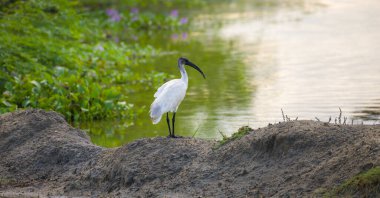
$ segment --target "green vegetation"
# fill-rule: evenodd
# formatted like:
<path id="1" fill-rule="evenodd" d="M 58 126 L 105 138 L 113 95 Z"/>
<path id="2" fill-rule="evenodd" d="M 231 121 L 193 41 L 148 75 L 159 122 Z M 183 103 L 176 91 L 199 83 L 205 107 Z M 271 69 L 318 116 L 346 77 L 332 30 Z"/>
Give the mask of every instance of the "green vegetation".
<path id="1" fill-rule="evenodd" d="M 379 194 L 380 194 L 380 166 L 377 166 L 365 172 L 361 173 L 354 177 L 349 179 L 339 186 L 331 191 L 325 194 L 325 197 L 337 197 L 355 195 L 359 195 L 362 197 L 374 197 Z"/>
<path id="2" fill-rule="evenodd" d="M 21 108 L 40 108 L 61 112 L 69 121 L 97 120 L 106 118 L 127 117 L 133 117 L 141 111 L 141 107 L 135 107 L 128 100 L 128 95 L 142 89 L 155 87 L 161 83 L 166 75 L 153 71 L 142 74 L 135 70 L 148 60 L 160 54 L 160 50 L 145 44 L 138 44 L 135 33 L 164 30 L 169 31 L 187 27 L 187 18 L 180 18 L 175 11 L 170 12 L 170 8 L 181 1 L 162 1 L 158 0 L 146 1 L 129 1 L 125 6 L 117 5 L 116 1 L 86 1 L 80 2 L 64 0 L 54 0 L 50 1 L 38 0 L 21 1 L 10 0 L 0 2 L 0 113 L 12 111 Z M 158 11 L 148 9 L 150 2 L 155 5 L 162 5 L 165 9 Z M 117 10 L 112 7 L 123 7 L 122 11 Z"/>
<path id="3" fill-rule="evenodd" d="M 223 146 L 224 145 L 235 140 L 239 139 L 244 136 L 248 134 L 250 134 L 248 133 L 254 130 L 248 126 L 244 126 L 240 128 L 239 127 L 238 131 L 233 134 L 232 135 L 231 137 L 227 137 L 225 134 L 221 133 L 223 137 L 223 139 L 218 142 L 218 146 L 217 147 Z"/>

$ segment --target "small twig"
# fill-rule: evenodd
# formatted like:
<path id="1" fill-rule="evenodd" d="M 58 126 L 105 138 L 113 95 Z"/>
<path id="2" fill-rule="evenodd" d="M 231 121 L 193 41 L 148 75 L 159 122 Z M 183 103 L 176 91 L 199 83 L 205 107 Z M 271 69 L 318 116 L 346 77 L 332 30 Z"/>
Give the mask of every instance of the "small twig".
<path id="1" fill-rule="evenodd" d="M 343 125 L 347 125 L 346 124 L 347 117 L 344 117 L 344 120 Z"/>
<path id="2" fill-rule="evenodd" d="M 315 118 L 319 123 L 320 121 L 320 119 L 316 117 Z"/>
<path id="3" fill-rule="evenodd" d="M 337 118 L 335 118 L 335 124 L 337 124 Z"/>
<path id="4" fill-rule="evenodd" d="M 296 122 L 298 119 L 298 115 L 295 120 Z"/>
<path id="5" fill-rule="evenodd" d="M 195 131 L 192 136 L 193 139 L 194 137 L 197 133 L 200 127 L 200 124 Z"/>
<path id="6" fill-rule="evenodd" d="M 328 122 L 329 123 L 330 123 L 332 118 L 331 117 L 330 115 Z"/>
<path id="7" fill-rule="evenodd" d="M 339 116 L 339 124 L 341 124 L 342 111 L 340 107 L 339 108 L 340 113 Z"/>
<path id="8" fill-rule="evenodd" d="M 354 119 L 351 120 L 351 125 L 353 125 L 354 121 Z"/>
<path id="9" fill-rule="evenodd" d="M 282 107 L 281 110 L 284 122 L 286 122 L 284 113 Z"/>
<path id="10" fill-rule="evenodd" d="M 286 114 L 286 117 L 287 121 L 291 121 L 291 120 Z"/>

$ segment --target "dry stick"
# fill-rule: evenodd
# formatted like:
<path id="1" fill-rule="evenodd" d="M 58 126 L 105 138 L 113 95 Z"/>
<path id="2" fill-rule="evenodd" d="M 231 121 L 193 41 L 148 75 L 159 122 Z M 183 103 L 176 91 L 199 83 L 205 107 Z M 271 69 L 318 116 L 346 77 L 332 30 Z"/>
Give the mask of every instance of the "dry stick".
<path id="1" fill-rule="evenodd" d="M 347 117 L 344 117 L 344 120 L 343 125 L 347 125 L 346 124 Z"/>
<path id="2" fill-rule="evenodd" d="M 320 121 L 320 119 L 316 117 L 315 118 L 319 123 Z"/>
<path id="3" fill-rule="evenodd" d="M 291 120 L 286 114 L 286 117 L 287 121 L 291 121 Z"/>
<path id="4" fill-rule="evenodd" d="M 330 115 L 328 123 L 330 123 L 332 118 L 331 117 Z"/>
<path id="5" fill-rule="evenodd" d="M 354 122 L 354 119 L 352 119 L 351 124 L 352 126 Z"/>
<path id="6" fill-rule="evenodd" d="M 298 115 L 295 120 L 296 122 L 298 119 Z"/>
<path id="7" fill-rule="evenodd" d="M 337 124 L 337 118 L 335 118 L 335 124 Z"/>
<path id="8" fill-rule="evenodd" d="M 339 115 L 339 124 L 341 124 L 341 120 L 342 112 L 341 108 L 339 107 L 340 114 Z"/>
<path id="9" fill-rule="evenodd" d="M 281 110 L 284 122 L 286 122 L 284 113 L 282 107 Z"/>

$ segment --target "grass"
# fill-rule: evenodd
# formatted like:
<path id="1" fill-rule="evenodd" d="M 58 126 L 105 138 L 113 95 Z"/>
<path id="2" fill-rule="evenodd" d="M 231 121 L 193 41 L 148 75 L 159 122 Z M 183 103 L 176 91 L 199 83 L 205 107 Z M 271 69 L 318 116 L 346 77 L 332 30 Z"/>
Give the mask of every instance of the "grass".
<path id="1" fill-rule="evenodd" d="M 217 148 L 218 148 L 229 143 L 230 142 L 237 140 L 246 135 L 250 132 L 254 130 L 248 126 L 244 126 L 240 128 L 239 128 L 237 132 L 233 133 L 232 136 L 228 137 L 224 134 L 221 132 L 220 132 L 223 137 L 223 139 L 218 142 Z"/>
<path id="2" fill-rule="evenodd" d="M 375 197 L 380 194 L 380 166 L 375 166 L 377 167 L 372 168 L 365 172 L 359 174 L 347 180 L 342 184 L 331 191 L 326 193 L 325 193 L 324 197 L 343 197 L 350 196 L 359 195 L 362 197 Z"/>

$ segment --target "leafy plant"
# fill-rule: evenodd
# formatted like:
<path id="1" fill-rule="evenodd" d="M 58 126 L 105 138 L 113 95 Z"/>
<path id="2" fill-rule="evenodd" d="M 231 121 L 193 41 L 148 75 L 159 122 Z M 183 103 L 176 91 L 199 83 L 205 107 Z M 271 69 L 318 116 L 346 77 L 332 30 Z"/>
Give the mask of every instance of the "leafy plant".
<path id="1" fill-rule="evenodd" d="M 88 11 L 86 6 L 94 2 L 86 0 L 86 4 L 81 4 L 75 1 L 61 0 L 44 1 L 40 0 L 30 0 L 28 1 L 9 1 L 1 4 L 0 15 L 0 113 L 12 111 L 21 108 L 40 108 L 58 111 L 71 121 L 92 120 L 119 117 L 134 117 L 140 108 L 128 102 L 128 95 L 136 86 L 129 85 L 143 84 L 139 88 L 143 88 L 149 85 L 153 87 L 162 82 L 166 75 L 152 71 L 152 72 L 142 75 L 135 73 L 133 68 L 138 67 L 147 60 L 159 54 L 159 50 L 147 45 L 140 45 L 135 42 L 128 43 L 118 40 L 118 32 L 123 32 L 122 29 L 128 29 L 132 32 L 162 29 L 174 29 L 184 25 L 178 17 L 172 17 L 168 14 L 156 13 L 147 11 L 142 13 L 131 12 L 130 10 L 120 13 L 115 9 L 112 16 L 110 10 L 96 11 Z"/>

